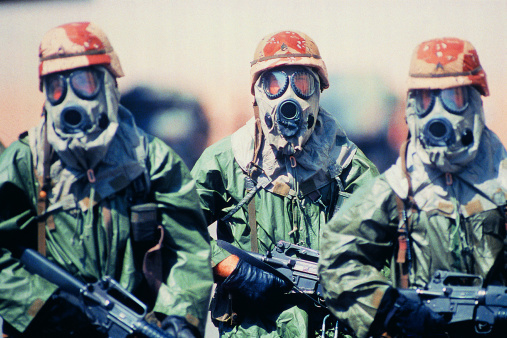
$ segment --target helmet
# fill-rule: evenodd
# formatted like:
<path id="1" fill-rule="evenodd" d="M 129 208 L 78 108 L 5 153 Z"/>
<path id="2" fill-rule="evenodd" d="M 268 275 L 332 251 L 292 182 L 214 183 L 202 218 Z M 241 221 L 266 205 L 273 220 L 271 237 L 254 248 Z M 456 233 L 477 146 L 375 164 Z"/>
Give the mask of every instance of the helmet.
<path id="1" fill-rule="evenodd" d="M 440 38 L 427 41 L 418 45 L 413 54 L 409 72 L 408 89 L 444 89 L 453 87 L 471 85 L 477 88 L 482 95 L 488 96 L 489 92 L 485 72 L 482 68 L 476 50 L 470 42 L 456 38 Z"/>
<path id="2" fill-rule="evenodd" d="M 95 65 L 103 65 L 116 77 L 120 77 L 124 76 L 117 54 L 114 51 L 105 33 L 95 24 L 88 22 L 78 22 L 65 24 L 54 28 L 48 31 L 43 38 L 39 48 L 39 79 L 48 74 L 83 67 Z"/>
<path id="3" fill-rule="evenodd" d="M 328 73 L 324 62 L 322 59 L 318 48 L 314 41 L 306 34 L 294 31 L 282 31 L 265 36 L 258 45 L 251 63 L 251 93 L 254 94 L 254 87 L 255 83 L 261 74 L 265 71 L 272 68 L 284 65 L 299 65 L 311 67 L 316 69 L 320 79 L 320 84 L 321 90 L 325 89 L 329 87 Z"/>

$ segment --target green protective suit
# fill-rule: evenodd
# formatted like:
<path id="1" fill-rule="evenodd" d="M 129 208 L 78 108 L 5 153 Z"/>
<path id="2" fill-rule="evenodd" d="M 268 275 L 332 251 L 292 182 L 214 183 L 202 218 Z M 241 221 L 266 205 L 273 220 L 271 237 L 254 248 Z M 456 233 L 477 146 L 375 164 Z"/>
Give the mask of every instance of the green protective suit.
<path id="1" fill-rule="evenodd" d="M 437 270 L 453 271 L 481 275 L 486 284 L 505 284 L 504 267 L 505 212 L 507 187 L 507 157 L 505 149 L 496 136 L 490 130 L 484 129 L 479 150 L 474 162 L 459 172 L 447 175 L 437 169 L 426 166 L 420 161 L 411 141 L 407 153 L 407 168 L 410 175 L 416 209 L 406 208 L 409 225 L 409 248 L 410 253 L 409 274 L 409 287 L 423 289 Z M 336 316 L 349 324 L 359 337 L 366 337 L 384 293 L 388 286 L 400 287 L 399 263 L 396 264 L 399 220 L 396 195 L 402 200 L 407 199 L 408 187 L 400 159 L 396 164 L 383 174 L 359 189 L 349 198 L 336 215 L 327 225 L 323 234 L 319 270 L 327 304 Z M 380 272 L 386 262 L 391 262 L 391 281 L 385 278 Z"/>
<path id="2" fill-rule="evenodd" d="M 143 166 L 148 179 L 146 197 L 143 203 L 152 202 L 157 204 L 158 223 L 165 229 L 163 257 L 168 272 L 152 305 L 155 312 L 184 317 L 204 334 L 209 300 L 213 283 L 210 262 L 210 240 L 193 181 L 187 168 L 177 154 L 161 141 L 136 130 L 131 119 L 126 129 L 129 134 L 139 134 L 144 146 Z M 109 177 L 115 177 L 115 183 L 99 175 L 101 170 L 97 170 L 96 194 L 90 192 L 90 183 L 77 178 L 75 182 L 80 191 L 87 191 L 94 203 L 85 203 L 88 199 L 74 200 L 80 194 L 70 189 L 65 193 L 51 192 L 50 196 L 60 196 L 60 201 L 51 199 L 48 209 L 53 217 L 55 229 L 46 228 L 47 258 L 57 263 L 83 282 L 93 282 L 107 275 L 115 279 L 127 290 L 141 297 L 146 291 L 139 288 L 144 278 L 141 267 L 144 252 L 133 250 L 131 233 L 130 210 L 137 191 L 129 179 L 119 183 L 122 177 L 129 177 L 119 169 L 107 172 Z M 35 247 L 38 182 L 34 174 L 34 154 L 28 141 L 29 137 L 24 137 L 7 148 L 0 159 L 0 197 L 2 208 L 0 215 L 0 240 L 1 244 L 0 265 L 0 317 L 22 333 L 46 300 L 58 287 L 36 275 L 29 273 L 7 248 L 12 243 Z M 65 170 L 55 168 L 58 161 L 53 163 L 51 173 L 63 178 Z M 126 137 L 124 131 L 121 123 L 116 137 Z M 60 185 L 54 177 L 53 185 L 63 191 L 66 187 Z M 122 114 L 128 118 L 130 114 L 120 107 Z M 111 165 L 111 157 L 106 159 Z"/>
<path id="3" fill-rule="evenodd" d="M 376 167 L 346 137 L 339 126 L 331 120 L 327 112 L 321 109 L 317 126 L 305 149 L 312 149 L 313 161 L 303 158 L 309 154 L 296 155 L 291 171 L 265 169 L 261 175 L 252 179 L 247 174 L 248 161 L 252 159 L 254 140 L 254 123 L 252 119 L 243 128 L 206 149 L 192 170 L 192 175 L 196 179 L 198 192 L 208 225 L 217 221 L 217 237 L 247 251 L 252 251 L 248 204 L 244 204 L 225 222 L 221 220 L 242 200 L 255 185 L 263 185 L 254 198 L 258 251 L 263 254 L 274 248 L 277 241 L 282 240 L 319 250 L 322 227 L 347 196 L 366 181 L 378 175 Z M 306 337 L 316 335 L 327 312 L 299 294 L 287 294 L 285 304 L 276 304 L 273 308 L 244 317 L 239 325 L 232 326 L 222 321 L 215 321 L 222 336 L 259 337 Z M 216 265 L 230 255 L 212 240 L 212 264 Z M 263 164 L 271 163 L 265 149 L 261 151 Z M 295 185 L 285 178 L 293 176 L 300 179 Z M 217 302 L 224 302 L 214 295 Z M 324 132 L 323 124 L 328 127 Z M 284 162 L 279 168 L 285 168 Z"/>

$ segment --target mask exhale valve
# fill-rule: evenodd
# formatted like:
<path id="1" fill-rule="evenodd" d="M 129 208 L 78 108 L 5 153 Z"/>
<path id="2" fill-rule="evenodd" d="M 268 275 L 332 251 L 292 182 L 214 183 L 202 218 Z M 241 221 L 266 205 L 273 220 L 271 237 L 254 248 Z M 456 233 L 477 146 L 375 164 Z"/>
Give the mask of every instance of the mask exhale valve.
<path id="1" fill-rule="evenodd" d="M 70 106 L 72 107 L 67 107 L 62 111 L 61 116 L 61 122 L 64 132 L 71 134 L 80 132 L 84 132 L 91 127 L 90 123 L 87 123 L 88 120 L 87 115 L 85 110 L 79 106 Z"/>
<path id="2" fill-rule="evenodd" d="M 281 102 L 277 107 L 277 120 L 280 131 L 284 137 L 290 137 L 295 135 L 299 130 L 302 111 L 301 105 L 297 101 L 293 99 L 288 99 Z"/>
<path id="3" fill-rule="evenodd" d="M 426 146 L 450 146 L 456 142 L 455 137 L 452 125 L 449 120 L 439 117 L 430 120 L 425 126 L 423 134 L 424 139 Z"/>

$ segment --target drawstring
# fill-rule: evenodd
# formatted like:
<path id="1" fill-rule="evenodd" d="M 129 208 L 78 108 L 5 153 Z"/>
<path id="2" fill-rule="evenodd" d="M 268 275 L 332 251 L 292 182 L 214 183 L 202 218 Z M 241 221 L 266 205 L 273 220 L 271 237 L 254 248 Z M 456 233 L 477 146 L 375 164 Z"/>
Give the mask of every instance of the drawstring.
<path id="1" fill-rule="evenodd" d="M 95 189 L 93 185 L 92 185 L 90 189 L 89 204 L 88 210 L 86 212 L 84 223 L 83 233 L 80 237 L 80 243 L 82 243 L 83 239 L 91 235 L 93 226 L 93 209 L 95 194 Z"/>
<path id="2" fill-rule="evenodd" d="M 462 271 L 463 269 L 462 263 L 468 273 L 474 273 L 473 268 L 473 263 L 471 260 L 471 253 L 473 249 L 470 247 L 466 227 L 462 224 L 461 220 L 460 205 L 458 199 L 455 195 L 455 192 L 452 186 L 453 182 L 453 178 L 451 173 L 445 173 L 445 177 L 446 185 L 449 186 L 452 193 L 451 199 L 452 199 L 455 218 L 455 223 L 451 224 L 449 249 L 454 260 L 453 264 L 452 264 L 456 271 Z"/>
<path id="3" fill-rule="evenodd" d="M 291 180 L 291 184 L 295 192 L 295 195 L 293 199 L 291 199 L 291 213 L 293 218 L 292 221 L 292 229 L 288 233 L 289 236 L 293 236 L 298 231 L 299 215 L 297 209 L 301 209 L 299 201 L 299 186 L 297 178 L 297 169 L 296 171 L 297 162 L 294 156 L 290 155 L 288 163 L 286 162 L 287 171 L 292 174 Z"/>
<path id="4" fill-rule="evenodd" d="M 81 217 L 77 219 L 78 224 L 76 224 L 75 231 L 72 240 L 72 244 L 74 244 L 75 238 L 79 238 L 79 244 L 82 245 L 84 239 L 92 234 L 93 224 L 93 207 L 95 203 L 95 189 L 94 184 L 96 180 L 93 169 L 89 169 L 86 174 L 87 174 L 87 180 L 91 183 L 90 188 L 90 193 L 88 201 L 88 207 L 81 222 Z"/>

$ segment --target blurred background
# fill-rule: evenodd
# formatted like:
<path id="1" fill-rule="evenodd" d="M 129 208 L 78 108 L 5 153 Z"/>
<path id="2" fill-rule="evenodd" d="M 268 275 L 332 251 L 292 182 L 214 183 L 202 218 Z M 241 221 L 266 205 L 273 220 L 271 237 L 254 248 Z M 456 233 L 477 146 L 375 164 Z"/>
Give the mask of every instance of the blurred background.
<path id="1" fill-rule="evenodd" d="M 115 1 L 111 0 L 33 1 L 0 1 L 0 142 L 6 147 L 22 132 L 38 122 L 44 97 L 37 87 L 38 47 L 43 34 L 52 27 L 72 21 L 94 21 L 105 31 L 118 54 L 126 76 L 118 80 L 123 104 L 133 111 L 140 126 L 163 139 L 175 149 L 191 167 L 204 148 L 235 131 L 252 116 L 252 96 L 249 89 L 249 64 L 257 44 L 264 35 L 283 29 L 295 29 L 306 33 L 315 40 L 326 63 L 331 77 L 331 87 L 322 94 L 322 106 L 335 115 L 350 136 L 383 171 L 395 160 L 399 143 L 406 137 L 403 111 L 409 62 L 413 50 L 418 43 L 435 37 L 454 36 L 469 40 L 477 47 L 481 62 L 487 74 L 491 95 L 484 99 L 487 123 L 500 137 L 505 144 L 507 140 L 504 112 L 507 102 L 507 42 L 507 1 L 503 0 L 368 0 L 314 0 L 310 1 L 288 0 L 234 0 L 187 0 Z"/>
<path id="2" fill-rule="evenodd" d="M 249 70 L 255 48 L 263 36 L 284 29 L 303 31 L 316 41 L 330 74 L 331 87 L 322 94 L 321 105 L 336 116 L 349 135 L 383 172 L 395 161 L 400 143 L 405 139 L 407 131 L 404 120 L 405 86 L 412 51 L 420 42 L 437 37 L 453 36 L 469 40 L 477 49 L 482 66 L 486 71 L 491 95 L 484 99 L 487 125 L 507 144 L 505 109 L 507 105 L 507 1 L 503 0 L 314 0 L 310 1 L 290 0 L 213 0 L 132 0 L 116 1 L 110 0 L 26 1 L 0 1 L 0 142 L 6 147 L 39 120 L 44 98 L 38 87 L 38 47 L 43 34 L 54 26 L 75 21 L 94 21 L 105 31 L 118 55 L 126 76 L 118 80 L 123 102 L 134 114 L 140 127 L 160 137 L 175 149 L 191 168 L 205 147 L 234 132 L 252 116 Z M 216 336 L 216 330 L 210 326 L 206 336 Z"/>

